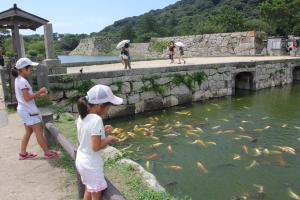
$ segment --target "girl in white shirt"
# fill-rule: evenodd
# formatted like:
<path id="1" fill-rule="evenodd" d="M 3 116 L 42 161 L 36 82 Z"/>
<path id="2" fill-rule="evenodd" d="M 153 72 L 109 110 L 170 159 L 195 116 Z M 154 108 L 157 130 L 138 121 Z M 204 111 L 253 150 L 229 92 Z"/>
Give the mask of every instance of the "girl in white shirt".
<path id="1" fill-rule="evenodd" d="M 15 91 L 16 97 L 18 104 L 17 109 L 18 113 L 22 119 L 25 129 L 25 133 L 23 137 L 21 142 L 21 146 L 19 156 L 19 160 L 23 160 L 29 158 L 35 157 L 38 155 L 35 153 L 26 151 L 29 140 L 32 133 L 34 132 L 36 136 L 38 143 L 44 151 L 44 158 L 49 159 L 55 157 L 60 153 L 53 150 L 49 150 L 44 139 L 42 129 L 41 121 L 40 112 L 35 103 L 34 99 L 38 97 L 47 95 L 48 91 L 45 87 L 41 88 L 37 93 L 33 93 L 32 88 L 26 78 L 32 74 L 32 66 L 37 66 L 38 63 L 33 62 L 27 58 L 20 58 L 17 62 L 15 68 L 11 73 L 16 77 L 15 82 Z"/>
<path id="2" fill-rule="evenodd" d="M 103 167 L 103 161 L 101 157 L 100 150 L 104 148 L 109 144 L 116 142 L 118 139 L 113 136 L 105 136 L 105 132 L 111 132 L 113 128 L 109 125 L 104 126 L 103 123 L 102 118 L 112 105 L 120 105 L 124 101 L 121 98 L 114 96 L 110 88 L 104 85 L 96 85 L 89 90 L 86 97 L 81 97 L 78 101 L 78 111 L 80 116 L 77 121 L 77 126 L 79 145 L 76 156 L 76 167 L 81 177 L 82 182 L 85 186 L 84 200 L 97 200 L 101 199 L 102 191 L 108 187 L 104 176 Z"/>

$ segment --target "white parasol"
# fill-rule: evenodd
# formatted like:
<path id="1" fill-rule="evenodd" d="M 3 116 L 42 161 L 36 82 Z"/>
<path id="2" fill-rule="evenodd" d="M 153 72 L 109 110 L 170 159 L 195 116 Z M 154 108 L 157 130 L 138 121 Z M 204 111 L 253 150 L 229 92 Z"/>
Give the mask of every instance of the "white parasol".
<path id="1" fill-rule="evenodd" d="M 185 45 L 181 42 L 176 42 L 175 45 L 179 47 L 184 47 Z"/>
<path id="2" fill-rule="evenodd" d="M 130 40 L 124 40 L 120 42 L 119 42 L 117 46 L 116 47 L 117 49 L 121 49 L 123 47 L 125 47 L 123 46 L 127 43 L 130 43 Z"/>

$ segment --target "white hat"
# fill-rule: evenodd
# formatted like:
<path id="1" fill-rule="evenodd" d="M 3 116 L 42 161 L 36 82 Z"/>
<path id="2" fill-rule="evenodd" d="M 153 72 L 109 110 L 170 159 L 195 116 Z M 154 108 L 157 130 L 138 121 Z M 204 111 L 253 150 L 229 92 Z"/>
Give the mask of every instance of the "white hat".
<path id="1" fill-rule="evenodd" d="M 111 88 L 105 85 L 99 85 L 101 84 L 93 86 L 87 93 L 87 95 L 86 97 L 88 101 L 88 103 L 93 104 L 101 104 L 109 102 L 115 105 L 120 105 L 123 103 L 123 99 L 114 95 L 111 90 Z"/>
<path id="2" fill-rule="evenodd" d="M 17 69 L 21 69 L 28 66 L 36 66 L 40 64 L 36 62 L 32 62 L 30 59 L 26 58 L 20 58 L 16 63 L 16 67 Z"/>

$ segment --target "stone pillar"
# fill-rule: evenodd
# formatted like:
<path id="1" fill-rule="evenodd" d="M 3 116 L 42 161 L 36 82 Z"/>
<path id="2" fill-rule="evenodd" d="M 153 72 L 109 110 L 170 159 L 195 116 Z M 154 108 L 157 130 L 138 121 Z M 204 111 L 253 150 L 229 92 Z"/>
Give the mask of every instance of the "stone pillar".
<path id="1" fill-rule="evenodd" d="M 48 66 L 44 65 L 45 64 L 40 64 L 39 66 L 38 64 L 37 71 L 37 80 L 38 88 L 45 87 L 49 89 L 48 86 L 49 80 L 48 78 L 49 70 Z"/>
<path id="2" fill-rule="evenodd" d="M 19 38 L 20 36 L 20 43 L 21 57 L 26 57 L 25 49 L 23 35 L 20 34 Z"/>
<path id="3" fill-rule="evenodd" d="M 52 59 L 56 59 L 54 50 L 53 39 L 53 33 L 52 24 L 50 23 L 46 23 L 48 24 L 44 25 L 44 39 L 45 43 L 46 57 L 47 60 Z"/>
<path id="4" fill-rule="evenodd" d="M 61 68 L 61 63 L 59 59 L 58 60 L 55 54 L 53 38 L 53 33 L 52 24 L 50 23 L 46 23 L 48 24 L 44 25 L 44 36 L 45 46 L 46 56 L 46 60 L 43 61 L 43 64 L 47 66 L 49 69 L 49 74 L 62 74 L 66 73 L 66 69 L 62 67 Z"/>

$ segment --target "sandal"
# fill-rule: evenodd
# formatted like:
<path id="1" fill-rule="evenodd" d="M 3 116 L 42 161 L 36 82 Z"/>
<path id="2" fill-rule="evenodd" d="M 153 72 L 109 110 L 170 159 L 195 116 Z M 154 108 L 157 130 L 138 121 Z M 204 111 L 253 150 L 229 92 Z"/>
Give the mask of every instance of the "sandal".
<path id="1" fill-rule="evenodd" d="M 44 154 L 45 159 L 50 159 L 56 157 L 60 155 L 60 152 L 58 151 L 53 150 L 49 150 L 48 152 Z"/>
<path id="2" fill-rule="evenodd" d="M 36 153 L 30 152 L 26 152 L 25 154 L 19 153 L 19 160 L 24 160 L 30 158 L 36 157 L 38 155 Z"/>

